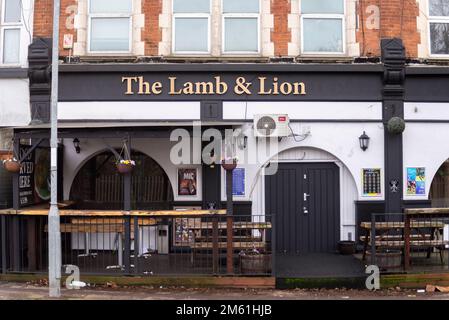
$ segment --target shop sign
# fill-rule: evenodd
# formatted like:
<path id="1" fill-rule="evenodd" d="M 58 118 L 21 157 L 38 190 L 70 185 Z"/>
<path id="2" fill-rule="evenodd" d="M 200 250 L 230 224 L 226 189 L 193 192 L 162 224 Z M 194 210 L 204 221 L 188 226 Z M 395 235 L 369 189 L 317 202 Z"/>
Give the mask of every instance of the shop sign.
<path id="1" fill-rule="evenodd" d="M 28 155 L 22 162 L 21 170 L 19 174 L 19 199 L 21 207 L 29 206 L 45 202 L 50 200 L 50 148 L 36 148 L 33 152 Z M 21 158 L 27 153 L 31 146 L 20 146 L 20 156 Z"/>
<path id="2" fill-rule="evenodd" d="M 425 172 L 425 168 L 421 167 L 416 167 L 414 168 L 407 168 L 407 195 L 425 195 L 425 179 L 426 181 Z"/>
<path id="3" fill-rule="evenodd" d="M 306 84 L 302 82 L 281 81 L 279 77 L 274 77 L 270 78 L 263 76 L 256 77 L 251 79 L 242 76 L 236 77 L 231 83 L 223 80 L 221 76 L 216 76 L 207 81 L 181 81 L 175 76 L 170 76 L 163 81 L 147 81 L 144 76 L 128 76 L 121 79 L 124 89 L 124 95 L 160 95 L 166 93 L 170 96 L 182 96 L 225 95 L 230 92 L 238 96 L 244 95 L 247 96 L 255 95 L 266 96 L 302 96 L 306 95 Z"/>
<path id="4" fill-rule="evenodd" d="M 21 169 L 19 175 L 19 200 L 21 206 L 28 206 L 34 204 L 34 166 L 35 162 L 34 157 L 34 151 L 22 161 L 21 165 Z M 20 158 L 27 153 L 30 148 L 29 146 L 20 146 Z"/>

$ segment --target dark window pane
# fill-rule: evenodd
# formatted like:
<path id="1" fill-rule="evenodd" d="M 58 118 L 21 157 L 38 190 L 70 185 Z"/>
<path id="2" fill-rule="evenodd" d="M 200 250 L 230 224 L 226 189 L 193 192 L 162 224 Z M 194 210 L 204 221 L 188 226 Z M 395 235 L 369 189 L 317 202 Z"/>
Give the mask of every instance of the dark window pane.
<path id="1" fill-rule="evenodd" d="M 449 23 L 430 23 L 431 46 L 431 54 L 449 54 Z"/>

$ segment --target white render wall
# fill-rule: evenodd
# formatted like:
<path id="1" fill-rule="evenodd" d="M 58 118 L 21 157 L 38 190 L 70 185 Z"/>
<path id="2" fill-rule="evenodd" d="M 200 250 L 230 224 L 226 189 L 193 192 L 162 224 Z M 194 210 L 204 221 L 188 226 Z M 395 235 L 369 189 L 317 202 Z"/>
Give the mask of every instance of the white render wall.
<path id="1" fill-rule="evenodd" d="M 290 119 L 299 121 L 304 120 L 375 120 L 382 121 L 382 103 L 378 102 L 303 102 L 299 101 L 289 102 L 280 102 L 273 101 L 269 102 L 223 102 L 223 116 L 225 120 L 252 120 L 256 114 L 288 114 Z"/>
<path id="2" fill-rule="evenodd" d="M 31 122 L 29 91 L 29 84 L 28 79 L 0 79 L 0 127 L 26 126 Z"/>
<path id="3" fill-rule="evenodd" d="M 0 127 L 6 127 L 23 126 L 28 125 L 31 119 L 30 109 L 29 88 L 29 83 L 27 78 L 23 79 L 16 79 L 0 79 Z M 23 10 L 22 15 L 24 21 L 22 24 L 20 32 L 20 60 L 19 64 L 12 64 L 0 65 L 0 68 L 28 68 L 28 48 L 32 40 L 33 24 L 34 0 L 22 0 L 22 6 Z"/>
<path id="4" fill-rule="evenodd" d="M 432 103 L 410 102 L 405 104 L 404 111 L 405 113 L 406 127 L 403 137 L 404 159 L 404 179 L 403 183 L 406 187 L 407 179 L 407 173 L 406 171 L 408 167 L 424 167 L 426 170 L 426 191 L 425 195 L 411 196 L 406 194 L 406 190 L 404 187 L 404 200 L 428 200 L 431 184 L 439 168 L 449 157 L 449 103 Z"/>
<path id="5" fill-rule="evenodd" d="M 178 166 L 172 164 L 169 157 L 171 148 L 175 143 L 167 140 L 169 139 L 132 139 L 132 149 L 139 151 L 147 155 L 156 161 L 160 165 L 167 175 L 172 185 L 175 201 L 201 201 L 202 197 L 202 174 L 200 165 L 185 165 L 178 167 L 187 168 L 198 168 L 197 173 L 198 184 L 197 188 L 198 192 L 197 196 L 178 196 L 177 187 L 177 170 Z M 72 139 L 64 139 L 64 146 L 64 199 L 68 200 L 70 196 L 70 190 L 76 175 L 86 162 L 94 156 L 108 150 L 102 140 L 96 139 L 80 139 L 81 154 L 76 154 L 74 150 Z M 121 149 L 123 145 L 122 140 L 105 139 L 110 146 Z"/>

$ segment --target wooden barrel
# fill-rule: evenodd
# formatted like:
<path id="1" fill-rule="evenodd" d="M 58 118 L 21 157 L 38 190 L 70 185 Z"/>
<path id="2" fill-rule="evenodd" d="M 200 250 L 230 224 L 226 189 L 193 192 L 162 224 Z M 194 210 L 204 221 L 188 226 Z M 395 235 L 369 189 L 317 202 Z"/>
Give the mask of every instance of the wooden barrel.
<path id="1" fill-rule="evenodd" d="M 376 252 L 376 256 L 375 263 L 379 268 L 383 269 L 387 269 L 398 268 L 402 266 L 402 252 L 399 250 L 381 250 L 383 251 Z M 367 250 L 366 256 L 367 254 L 367 260 L 370 264 L 371 260 L 371 252 Z"/>
<path id="2" fill-rule="evenodd" d="M 240 255 L 240 265 L 242 274 L 267 274 L 271 272 L 271 255 L 265 254 L 260 254 L 256 255 Z"/>

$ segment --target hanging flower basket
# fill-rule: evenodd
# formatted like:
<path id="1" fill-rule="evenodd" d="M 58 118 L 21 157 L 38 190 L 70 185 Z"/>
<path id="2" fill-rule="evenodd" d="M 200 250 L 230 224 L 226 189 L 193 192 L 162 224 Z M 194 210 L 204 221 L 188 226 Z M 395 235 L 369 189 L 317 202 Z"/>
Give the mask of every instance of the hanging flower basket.
<path id="1" fill-rule="evenodd" d="M 404 120 L 402 118 L 398 117 L 393 117 L 388 121 L 387 128 L 390 133 L 395 134 L 400 134 L 404 132 L 405 130 L 406 125 Z"/>
<path id="2" fill-rule="evenodd" d="M 122 160 L 116 164 L 117 170 L 122 174 L 130 174 L 135 166 L 135 161 L 131 160 Z"/>
<path id="3" fill-rule="evenodd" d="M 234 158 L 230 159 L 226 159 L 222 160 L 222 167 L 227 171 L 231 171 L 235 170 L 237 166 L 238 160 L 237 158 Z"/>
<path id="4" fill-rule="evenodd" d="M 18 173 L 20 172 L 21 166 L 20 162 L 13 158 L 14 159 L 5 160 L 3 161 L 3 165 L 6 171 L 13 173 Z"/>

